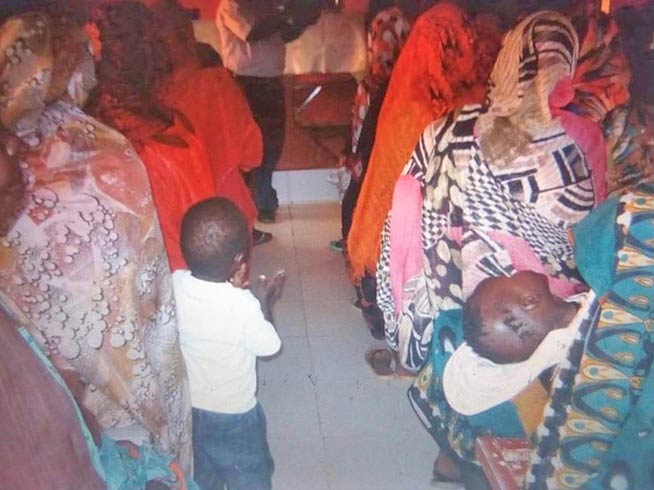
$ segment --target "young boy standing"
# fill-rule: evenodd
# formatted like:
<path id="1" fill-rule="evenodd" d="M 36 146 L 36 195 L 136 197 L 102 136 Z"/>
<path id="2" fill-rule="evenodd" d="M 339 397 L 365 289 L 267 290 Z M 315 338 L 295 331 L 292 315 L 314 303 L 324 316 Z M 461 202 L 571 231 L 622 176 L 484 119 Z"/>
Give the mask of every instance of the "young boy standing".
<path id="1" fill-rule="evenodd" d="M 250 236 L 246 219 L 231 201 L 220 198 L 212 198 L 197 203 L 188 210 L 182 222 L 181 249 L 190 270 L 175 271 L 173 278 L 179 321 L 180 342 L 190 381 L 193 412 L 193 443 L 195 459 L 195 479 L 203 490 L 265 490 L 271 488 L 272 461 L 266 438 L 265 416 L 256 398 L 256 357 L 274 355 L 280 349 L 281 341 L 271 321 L 270 305 L 278 296 L 284 279 L 283 272 L 266 283 L 260 303 L 246 287 L 246 282 Z"/>

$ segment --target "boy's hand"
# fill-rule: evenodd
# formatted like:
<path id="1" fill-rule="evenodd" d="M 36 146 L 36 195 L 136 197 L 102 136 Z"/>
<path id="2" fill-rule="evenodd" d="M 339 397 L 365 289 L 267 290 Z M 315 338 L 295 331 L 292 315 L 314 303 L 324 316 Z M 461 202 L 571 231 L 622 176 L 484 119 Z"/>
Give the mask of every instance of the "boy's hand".
<path id="1" fill-rule="evenodd" d="M 259 292 L 257 295 L 261 300 L 269 305 L 271 305 L 279 299 L 281 298 L 286 278 L 286 270 L 279 270 L 273 277 L 269 278 L 264 275 L 259 276 L 258 280 L 259 280 L 258 288 Z"/>
<path id="2" fill-rule="evenodd" d="M 249 283 L 248 278 L 249 274 L 247 262 L 243 261 L 239 266 L 235 273 L 232 276 L 230 280 L 231 284 L 235 287 L 245 289 L 249 287 Z"/>
<path id="3" fill-rule="evenodd" d="M 259 276 L 257 283 L 253 289 L 253 292 L 260 302 L 264 316 L 268 321 L 273 322 L 272 310 L 272 306 L 281 296 L 286 277 L 286 271 L 280 269 L 272 278 L 268 278 L 264 275 Z"/>

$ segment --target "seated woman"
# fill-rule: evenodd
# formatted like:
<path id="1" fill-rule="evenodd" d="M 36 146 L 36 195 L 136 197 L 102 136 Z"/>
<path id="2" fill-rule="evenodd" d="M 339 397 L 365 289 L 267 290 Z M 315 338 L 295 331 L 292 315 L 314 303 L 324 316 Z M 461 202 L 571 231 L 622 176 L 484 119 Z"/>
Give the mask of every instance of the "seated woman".
<path id="1" fill-rule="evenodd" d="M 25 195 L 10 225 L 3 231 L 0 252 L 0 299 L 11 315 L 35 337 L 40 346 L 59 370 L 74 370 L 84 384 L 83 404 L 103 428 L 140 426 L 146 430 L 155 446 L 177 457 L 187 470 L 192 460 L 190 434 L 191 414 L 187 379 L 179 347 L 171 275 L 145 169 L 127 139 L 81 111 L 73 102 L 94 84 L 93 61 L 89 41 L 82 28 L 58 18 L 54 26 L 43 14 L 31 13 L 8 19 L 0 28 L 0 85 L 4 89 L 0 118 L 3 127 L 18 135 L 26 148 L 20 156 Z"/>
<path id="2" fill-rule="evenodd" d="M 342 202 L 342 240 L 332 242 L 332 248 L 343 250 L 350 229 L 355 206 L 360 192 L 361 183 L 365 176 L 371 151 L 373 147 L 378 117 L 388 86 L 388 82 L 394 66 L 407 39 L 410 29 L 409 21 L 399 6 L 384 6 L 385 2 L 378 1 L 371 4 L 369 15 L 372 15 L 368 28 L 368 54 L 369 70 L 365 78 L 359 82 L 353 105 L 351 130 L 352 134 L 350 146 L 342 159 L 351 176 L 351 180 Z"/>
<path id="3" fill-rule="evenodd" d="M 373 320 L 368 322 L 376 336 L 383 337 L 383 322 L 376 303 L 376 287 L 373 275 L 379 255 L 380 237 L 385 218 L 390 208 L 393 187 L 426 125 L 430 122 L 443 116 L 455 108 L 467 103 L 482 103 L 485 91 L 485 84 L 500 43 L 499 28 L 484 29 L 484 36 L 477 36 L 476 26 L 463 10 L 454 4 L 443 2 L 430 8 L 418 18 L 395 65 L 381 109 L 375 134 L 375 142 L 371 153 L 365 178 L 362 183 L 346 245 L 351 275 L 357 285 L 361 285 L 364 304 Z M 486 17 L 480 16 L 481 25 Z"/>
<path id="4" fill-rule="evenodd" d="M 162 103 L 180 110 L 189 120 L 193 126 L 196 134 L 205 147 L 218 196 L 228 198 L 237 205 L 247 218 L 253 233 L 254 245 L 263 243 L 273 238 L 270 234 L 253 228 L 257 210 L 242 173 L 253 170 L 261 164 L 263 148 L 261 132 L 251 113 L 248 103 L 239 86 L 227 69 L 221 67 L 203 68 L 198 58 L 191 20 L 188 13 L 174 0 L 162 0 L 155 5 L 154 10 L 157 29 L 164 42 L 173 70 L 161 83 L 158 89 L 158 96 Z"/>
<path id="5" fill-rule="evenodd" d="M 488 108 L 468 106 L 428 126 L 395 189 L 394 208 L 382 238 L 383 248 L 377 275 L 380 286 L 378 300 L 385 313 L 387 336 L 392 346 L 400 351 L 402 363 L 414 371 L 422 366 L 431 340 L 431 323 L 441 311 L 459 307 L 480 281 L 487 277 L 510 274 L 524 269 L 547 274 L 553 291 L 564 298 L 575 292 L 580 286 L 566 229 L 582 219 L 605 194 L 605 162 L 595 146 L 603 147 L 604 141 L 599 126 L 564 109 L 575 96 L 571 81 L 574 75 L 578 53 L 577 35 L 570 22 L 560 14 L 544 12 L 529 16 L 507 35 L 492 74 Z M 626 92 L 626 86 L 616 85 L 612 88 Z M 549 49 L 549 43 L 558 43 L 558 50 Z"/>
<path id="6" fill-rule="evenodd" d="M 90 109 L 99 119 L 117 129 L 126 136 L 135 147 L 146 167 L 163 234 L 171 270 L 186 268 L 179 244 L 180 227 L 183 214 L 192 204 L 216 195 L 216 188 L 205 147 L 195 134 L 193 126 L 183 113 L 159 104 L 156 92 L 159 85 L 169 74 L 170 64 L 158 33 L 153 14 L 143 4 L 133 1 L 102 5 L 97 21 L 102 47 L 101 60 L 98 66 L 99 85 Z"/>
<path id="7" fill-rule="evenodd" d="M 620 39 L 629 61 L 633 74 L 630 86 L 630 103 L 610 113 L 604 125 L 608 149 L 608 161 L 607 184 L 609 192 L 614 192 L 654 177 L 654 45 L 652 41 L 654 34 L 654 6 L 642 9 L 623 9 L 616 13 L 616 19 L 620 27 Z"/>
<path id="8" fill-rule="evenodd" d="M 390 75 L 408 35 L 410 27 L 408 20 L 400 8 L 395 5 L 377 13 L 371 21 L 368 39 L 370 70 L 366 77 L 359 83 L 354 102 L 352 118 L 352 134 L 351 147 L 342 160 L 350 173 L 350 183 L 343 197 L 341 215 L 341 227 L 342 239 L 331 243 L 332 248 L 343 251 L 352 223 L 353 214 L 359 197 L 362 182 L 366 174 L 371 153 L 373 148 L 379 115 L 388 87 Z M 357 304 L 361 310 L 374 338 L 384 339 L 384 335 L 381 315 L 374 302 L 374 280 L 368 277 L 361 280 L 355 289 L 357 296 Z"/>
<path id="9" fill-rule="evenodd" d="M 428 126 L 395 189 L 393 208 L 385 231 L 377 276 L 380 287 L 377 299 L 385 314 L 387 339 L 404 366 L 417 372 L 425 365 L 436 342 L 449 342 L 437 320 L 444 314 L 456 314 L 477 285 L 485 278 L 530 270 L 547 275 L 550 287 L 556 295 L 566 298 L 583 287 L 575 266 L 573 250 L 566 230 L 585 217 L 605 193 L 602 133 L 598 125 L 566 110 L 575 95 L 572 84 L 579 54 L 577 35 L 571 23 L 559 13 L 541 12 L 528 17 L 507 35 L 492 74 L 487 108 L 467 106 Z M 412 402 L 430 428 L 440 423 L 430 403 L 439 392 L 430 383 L 440 384 L 443 364 L 433 368 L 428 364 L 410 392 Z M 584 56 L 596 52 L 604 56 L 607 46 L 584 42 Z M 611 39 L 589 29 L 587 39 Z M 617 82 L 613 88 L 618 93 L 627 89 Z M 605 100 L 589 98 L 601 108 Z"/>

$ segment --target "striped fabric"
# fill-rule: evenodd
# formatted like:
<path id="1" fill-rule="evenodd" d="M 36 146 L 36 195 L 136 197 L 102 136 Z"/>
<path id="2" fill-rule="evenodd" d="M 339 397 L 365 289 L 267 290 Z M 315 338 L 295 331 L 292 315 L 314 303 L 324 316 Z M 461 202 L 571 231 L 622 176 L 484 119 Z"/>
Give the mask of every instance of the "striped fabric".
<path id="1" fill-rule="evenodd" d="M 507 167 L 520 155 L 524 155 L 532 138 L 547 128 L 559 125 L 550 112 L 549 97 L 560 80 L 572 77 L 575 71 L 579 52 L 577 35 L 570 21 L 557 12 L 545 11 L 530 15 L 504 37 L 502 48 L 491 73 L 487 98 L 488 111 L 480 116 L 476 126 L 476 131 L 486 158 L 495 167 Z"/>

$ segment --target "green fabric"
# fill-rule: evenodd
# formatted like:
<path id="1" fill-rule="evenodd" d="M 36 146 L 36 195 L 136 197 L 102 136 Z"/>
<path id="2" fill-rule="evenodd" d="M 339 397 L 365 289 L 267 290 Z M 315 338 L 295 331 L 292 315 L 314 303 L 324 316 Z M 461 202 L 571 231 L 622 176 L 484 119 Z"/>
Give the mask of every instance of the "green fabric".
<path id="1" fill-rule="evenodd" d="M 434 322 L 434 329 L 432 337 L 430 362 L 409 391 L 409 396 L 418 412 L 431 413 L 433 424 L 429 424 L 427 428 L 437 442 L 440 448 L 447 450 L 451 457 L 476 463 L 475 441 L 478 436 L 492 435 L 500 437 L 522 438 L 526 435 L 514 402 L 508 401 L 486 411 L 472 416 L 465 416 L 453 411 L 445 396 L 442 384 L 442 375 L 447 362 L 456 348 L 463 342 L 462 309 L 453 309 L 442 312 Z M 424 378 L 429 388 L 421 386 Z M 421 396 L 424 392 L 426 397 Z"/>
<path id="2" fill-rule="evenodd" d="M 101 445 L 100 455 L 103 466 L 106 470 L 108 490 L 143 490 L 147 482 L 155 480 L 165 483 L 169 482 L 174 485 L 175 478 L 168 466 L 173 458 L 146 445 L 139 447 L 139 458 L 132 458 L 126 448 L 120 446 L 112 439 L 103 434 Z M 201 490 L 193 481 L 186 479 L 187 490 Z"/>
<path id="3" fill-rule="evenodd" d="M 613 283 L 615 264 L 616 237 L 615 224 L 618 210 L 619 198 L 614 196 L 595 209 L 573 228 L 573 232 L 575 243 L 575 259 L 579 272 L 584 280 L 595 292 L 598 297 L 604 296 L 608 291 Z"/>
<path id="4" fill-rule="evenodd" d="M 62 378 L 49 359 L 42 351 L 30 333 L 25 328 L 19 328 L 20 333 L 34 353 L 41 361 L 52 376 L 70 398 L 78 419 L 81 431 L 87 443 L 90 459 L 97 473 L 107 485 L 107 490 L 143 490 L 147 482 L 153 480 L 174 483 L 175 475 L 169 470 L 169 465 L 173 458 L 169 455 L 163 454 L 148 446 L 139 447 L 139 459 L 130 457 L 127 450 L 105 435 L 102 436 L 101 449 L 97 448 L 75 399 Z M 200 490 L 196 483 L 188 479 L 186 481 L 187 490 Z"/>

